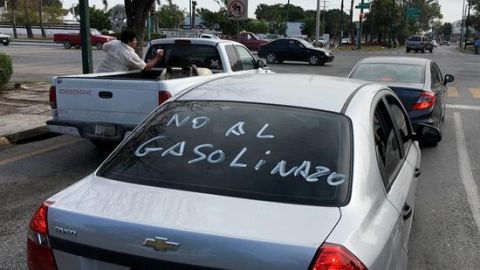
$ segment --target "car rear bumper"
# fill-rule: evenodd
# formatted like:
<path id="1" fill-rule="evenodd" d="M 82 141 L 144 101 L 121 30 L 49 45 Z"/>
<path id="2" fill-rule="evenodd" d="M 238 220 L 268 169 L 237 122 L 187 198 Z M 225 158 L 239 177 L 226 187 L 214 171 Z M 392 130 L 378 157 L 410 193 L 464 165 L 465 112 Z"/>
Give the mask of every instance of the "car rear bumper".
<path id="1" fill-rule="evenodd" d="M 118 142 L 122 140 L 128 132 L 134 129 L 136 125 L 126 125 L 107 123 L 96 123 L 76 121 L 69 121 L 47 120 L 47 128 L 52 132 L 73 136 L 80 137 L 88 139 L 100 139 L 106 141 Z"/>

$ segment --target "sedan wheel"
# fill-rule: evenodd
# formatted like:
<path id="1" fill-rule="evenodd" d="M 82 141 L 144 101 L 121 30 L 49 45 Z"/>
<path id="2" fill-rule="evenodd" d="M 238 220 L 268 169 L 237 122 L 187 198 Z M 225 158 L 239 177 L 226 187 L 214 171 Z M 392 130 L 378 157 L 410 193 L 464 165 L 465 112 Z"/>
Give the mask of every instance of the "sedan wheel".
<path id="1" fill-rule="evenodd" d="M 270 64 L 275 63 L 276 59 L 276 57 L 274 53 L 270 53 L 266 56 L 267 64 L 268 62 Z"/>
<path id="2" fill-rule="evenodd" d="M 319 60 L 317 56 L 315 55 L 313 55 L 309 57 L 309 64 L 312 65 L 317 65 L 319 64 Z"/>
<path id="3" fill-rule="evenodd" d="M 64 41 L 63 43 L 63 47 L 66 49 L 70 49 L 72 46 L 71 42 L 67 40 L 68 41 Z"/>

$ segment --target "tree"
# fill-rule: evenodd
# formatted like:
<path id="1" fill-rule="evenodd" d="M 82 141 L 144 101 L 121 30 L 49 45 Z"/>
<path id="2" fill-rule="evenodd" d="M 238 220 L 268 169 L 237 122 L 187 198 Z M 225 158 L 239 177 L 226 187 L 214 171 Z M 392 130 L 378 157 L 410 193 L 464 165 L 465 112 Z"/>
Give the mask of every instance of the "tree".
<path id="1" fill-rule="evenodd" d="M 125 9 L 127 17 L 127 29 L 136 33 L 137 36 L 138 44 L 136 51 L 139 56 L 143 56 L 143 49 L 145 34 L 145 23 L 148 13 L 153 6 L 154 0 L 125 0 Z"/>
<path id="2" fill-rule="evenodd" d="M 30 16 L 28 10 L 30 9 L 28 5 L 27 4 L 27 0 L 23 0 L 24 13 L 25 21 L 25 25 L 27 33 L 28 38 L 32 38 L 34 37 L 33 35 L 32 28 L 30 23 L 29 16 Z"/>
<path id="3" fill-rule="evenodd" d="M 179 6 L 172 3 L 172 0 L 169 0 L 167 5 L 163 5 L 157 13 L 157 15 L 159 19 L 159 26 L 162 28 L 176 28 L 180 26 L 184 19 L 184 11 L 180 10 Z"/>
<path id="4" fill-rule="evenodd" d="M 444 39 L 446 40 L 450 40 L 450 37 L 452 33 L 453 28 L 451 23 L 444 23 L 442 29 L 442 34 Z"/>

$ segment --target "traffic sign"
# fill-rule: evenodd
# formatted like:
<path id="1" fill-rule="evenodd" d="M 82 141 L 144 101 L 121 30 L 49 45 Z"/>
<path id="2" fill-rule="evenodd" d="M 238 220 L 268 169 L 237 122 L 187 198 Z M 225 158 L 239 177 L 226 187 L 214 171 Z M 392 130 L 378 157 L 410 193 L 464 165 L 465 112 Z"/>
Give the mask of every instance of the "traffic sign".
<path id="1" fill-rule="evenodd" d="M 227 2 L 227 6 L 228 16 L 230 19 L 237 20 L 244 20 L 248 19 L 248 0 L 228 0 Z"/>
<path id="2" fill-rule="evenodd" d="M 361 8 L 365 9 L 369 9 L 370 8 L 370 4 L 372 3 L 361 3 L 356 6 L 354 7 L 357 9 L 363 9 Z"/>
<path id="3" fill-rule="evenodd" d="M 406 11 L 406 15 L 409 16 L 420 16 L 420 10 L 417 8 L 407 8 Z"/>

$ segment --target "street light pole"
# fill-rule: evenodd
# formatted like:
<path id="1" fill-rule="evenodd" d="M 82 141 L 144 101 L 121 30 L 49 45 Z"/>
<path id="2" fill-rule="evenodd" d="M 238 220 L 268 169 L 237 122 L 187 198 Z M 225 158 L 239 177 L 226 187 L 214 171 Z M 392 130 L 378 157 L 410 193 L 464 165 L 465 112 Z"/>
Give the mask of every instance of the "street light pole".
<path id="1" fill-rule="evenodd" d="M 317 4 L 316 21 L 315 38 L 315 46 L 318 46 L 319 41 L 320 23 L 320 0 L 317 0 Z"/>
<path id="2" fill-rule="evenodd" d="M 465 34 L 465 42 L 464 49 L 466 49 L 468 40 L 469 31 L 468 27 L 469 27 L 470 14 L 471 4 L 471 0 L 468 0 L 468 5 L 466 21 Z"/>
<path id="3" fill-rule="evenodd" d="M 340 48 L 343 44 L 342 45 L 343 33 L 344 17 L 344 0 L 341 0 L 341 10 L 340 27 L 340 33 L 339 42 L 339 46 Z"/>

